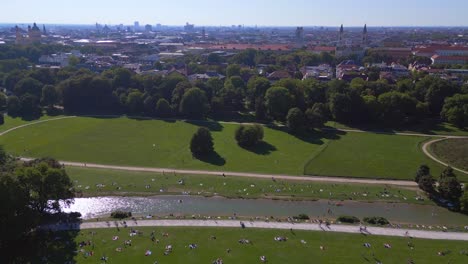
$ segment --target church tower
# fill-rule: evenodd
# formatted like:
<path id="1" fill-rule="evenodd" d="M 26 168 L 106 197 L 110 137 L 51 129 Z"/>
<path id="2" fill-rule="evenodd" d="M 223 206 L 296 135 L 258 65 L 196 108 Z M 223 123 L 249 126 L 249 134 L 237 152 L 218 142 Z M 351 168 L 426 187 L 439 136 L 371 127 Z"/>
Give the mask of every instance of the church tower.
<path id="1" fill-rule="evenodd" d="M 339 41 L 338 45 L 341 46 L 343 46 L 344 42 L 344 28 L 342 23 L 341 25 L 339 35 Z"/>
<path id="2" fill-rule="evenodd" d="M 28 27 L 28 31 L 29 39 L 30 43 L 40 43 L 41 41 L 41 35 L 42 35 L 40 30 L 36 23 L 34 23 L 32 29 L 29 25 Z"/>
<path id="3" fill-rule="evenodd" d="M 16 33 L 16 41 L 15 43 L 20 45 L 24 43 L 24 40 L 22 32 L 21 32 L 19 27 L 17 26 L 15 27 Z"/>
<path id="4" fill-rule="evenodd" d="M 367 46 L 368 44 L 368 36 L 367 25 L 365 24 L 364 26 L 362 40 L 362 44 L 363 46 Z"/>

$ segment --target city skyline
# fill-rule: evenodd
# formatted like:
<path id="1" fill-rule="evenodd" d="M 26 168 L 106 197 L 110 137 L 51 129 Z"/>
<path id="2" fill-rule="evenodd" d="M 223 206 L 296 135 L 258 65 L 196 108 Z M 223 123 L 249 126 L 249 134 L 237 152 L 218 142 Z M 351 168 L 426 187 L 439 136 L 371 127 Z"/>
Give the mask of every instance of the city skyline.
<path id="1" fill-rule="evenodd" d="M 2 7 L 3 13 L 0 23 L 31 23 L 35 21 L 41 24 L 93 24 L 97 22 L 103 24 L 124 24 L 129 25 L 138 20 L 141 26 L 147 24 L 182 25 L 188 22 L 201 26 L 228 26 L 232 25 L 261 26 L 336 26 L 343 24 L 349 27 L 361 26 L 365 24 L 376 26 L 468 26 L 468 20 L 463 11 L 468 9 L 468 3 L 451 0 L 447 0 L 443 9 L 439 8 L 440 2 L 433 0 L 407 2 L 402 0 L 396 0 L 390 5 L 383 1 L 362 0 L 359 4 L 350 1 L 336 0 L 332 6 L 329 1 L 319 0 L 311 2 L 302 0 L 278 1 L 274 2 L 263 0 L 240 0 L 234 3 L 220 3 L 214 0 L 186 1 L 171 2 L 143 0 L 137 3 L 131 3 L 122 0 L 106 1 L 100 1 L 82 0 L 79 7 L 69 1 L 45 0 L 40 2 L 26 1 L 19 2 L 13 1 L 4 3 Z"/>

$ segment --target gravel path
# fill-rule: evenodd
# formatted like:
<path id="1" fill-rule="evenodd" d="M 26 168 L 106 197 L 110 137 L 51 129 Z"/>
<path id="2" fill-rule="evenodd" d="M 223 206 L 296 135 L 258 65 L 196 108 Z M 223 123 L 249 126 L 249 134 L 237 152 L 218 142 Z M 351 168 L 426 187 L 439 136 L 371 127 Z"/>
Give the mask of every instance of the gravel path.
<path id="1" fill-rule="evenodd" d="M 417 238 L 444 240 L 453 240 L 468 241 L 468 233 L 445 232 L 402 229 L 375 227 L 367 227 L 366 235 L 379 235 L 386 236 L 405 237 L 409 236 Z M 246 228 L 282 229 L 317 231 L 329 232 L 348 233 L 361 233 L 358 226 L 338 225 L 332 225 L 328 228 L 323 225 L 312 223 L 258 222 L 256 221 L 252 222 L 244 221 Z M 130 220 L 126 222 L 128 227 L 225 227 L 223 228 L 233 227 L 240 228 L 240 222 L 233 220 L 149 220 L 143 220 L 135 222 Z M 50 228 L 57 230 L 81 229 L 116 228 L 115 222 L 87 222 L 71 226 L 51 226 Z"/>
<path id="2" fill-rule="evenodd" d="M 445 166 L 449 166 L 448 164 L 440 160 L 433 155 L 432 154 L 429 150 L 430 146 L 435 143 L 438 142 L 452 138 L 455 138 L 453 137 L 444 137 L 446 138 L 441 138 L 432 140 L 425 143 L 424 144 L 422 148 L 423 151 L 425 155 L 426 155 L 433 160 Z M 454 170 L 461 172 L 468 175 L 468 171 L 467 171 L 451 166 Z M 468 137 L 455 137 L 458 138 L 468 138 Z"/>

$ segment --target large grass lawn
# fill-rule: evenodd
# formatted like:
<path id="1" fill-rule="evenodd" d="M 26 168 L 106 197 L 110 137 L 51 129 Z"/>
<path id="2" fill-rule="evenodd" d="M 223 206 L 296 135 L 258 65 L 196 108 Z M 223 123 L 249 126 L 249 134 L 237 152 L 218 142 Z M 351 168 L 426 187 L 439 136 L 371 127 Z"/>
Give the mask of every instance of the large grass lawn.
<path id="1" fill-rule="evenodd" d="M 204 170 L 231 171 L 299 175 L 305 174 L 378 178 L 413 179 L 415 170 L 422 164 L 428 164 L 436 176 L 443 168 L 425 156 L 420 149 L 420 143 L 428 138 L 421 137 L 388 135 L 365 133 L 350 133 L 332 132 L 311 134 L 306 138 L 293 136 L 281 130 L 265 127 L 265 140 L 254 149 L 248 150 L 238 147 L 233 135 L 237 125 L 211 122 L 192 123 L 180 121 L 144 120 L 124 118 L 101 118 L 79 117 L 42 123 L 19 129 L 0 137 L 0 144 L 4 145 L 6 150 L 17 155 L 29 157 L 39 157 L 48 156 L 63 160 L 105 164 Z M 206 126 L 211 129 L 214 140 L 216 153 L 203 161 L 192 158 L 189 148 L 190 138 L 199 126 Z M 468 176 L 460 174 L 460 179 L 467 180 Z"/>
<path id="2" fill-rule="evenodd" d="M 252 150 L 246 150 L 238 146 L 234 138 L 234 132 L 237 125 L 210 123 L 191 124 L 186 122 L 171 122 L 156 120 L 139 120 L 124 118 L 90 118 L 80 117 L 43 123 L 15 131 L 0 138 L 0 144 L 4 144 L 7 151 L 18 155 L 32 157 L 49 156 L 63 160 L 107 164 L 194 169 L 237 171 L 292 174 L 302 174 L 305 161 L 324 141 L 312 136 L 308 139 L 300 139 L 279 130 L 265 128 L 265 142 Z M 207 125 L 212 130 L 217 154 L 204 161 L 193 159 L 189 149 L 189 143 L 192 135 L 197 130 L 197 125 Z"/>
<path id="3" fill-rule="evenodd" d="M 67 167 L 67 171 L 74 183 L 76 190 L 81 192 L 85 196 L 130 195 L 160 195 L 189 193 L 194 195 L 213 196 L 217 195 L 232 198 L 264 198 L 287 199 L 320 199 L 343 200 L 376 201 L 381 201 L 426 204 L 433 204 L 430 200 L 419 201 L 415 198 L 419 196 L 425 197 L 423 193 L 415 189 L 400 188 L 392 186 L 378 185 L 344 184 L 276 180 L 251 178 L 191 175 L 175 175 L 171 173 L 162 174 L 146 172 L 135 172 L 73 167 Z M 178 183 L 183 179 L 183 184 Z M 165 190 L 162 194 L 160 189 Z"/>
<path id="4" fill-rule="evenodd" d="M 108 263 L 162 263 L 167 264 L 174 263 L 211 263 L 220 257 L 224 263 L 262 263 L 259 256 L 266 256 L 268 263 L 308 263 L 346 263 L 350 264 L 359 263 L 407 263 L 412 260 L 416 263 L 468 263 L 468 256 L 461 254 L 468 250 L 468 244 L 465 242 L 401 238 L 320 232 L 278 230 L 243 229 L 227 228 L 182 228 L 151 227 L 147 228 L 137 228 L 143 235 L 130 237 L 130 229 L 121 228 L 119 232 L 115 229 L 82 230 L 76 237 L 75 242 L 92 241 L 92 246 L 77 247 L 78 252 L 74 259 L 79 263 L 101 263 L 100 258 L 104 256 L 108 258 Z M 289 239 L 285 242 L 278 242 L 273 239 L 277 236 L 283 236 Z M 164 256 L 165 246 L 172 245 L 172 253 Z M 237 241 L 241 239 L 248 239 L 252 244 L 241 244 Z M 151 242 L 151 234 L 153 230 L 156 238 L 160 243 Z M 131 246 L 124 247 L 124 240 L 131 240 Z M 197 244 L 197 249 L 190 249 L 188 244 Z M 370 248 L 363 247 L 364 243 L 372 244 Z M 151 256 L 144 256 L 147 250 L 151 251 Z M 446 252 L 446 256 L 439 256 L 438 252 Z M 392 248 L 385 248 L 383 244 L 390 244 Z M 93 250 L 93 256 L 84 256 Z M 113 240 L 113 236 L 118 236 L 118 240 Z M 116 248 L 122 248 L 121 252 L 117 252 Z M 168 233 L 167 237 L 161 234 Z"/>
<path id="5" fill-rule="evenodd" d="M 435 143 L 430 146 L 430 151 L 437 157 L 446 163 L 463 170 L 468 170 L 468 139 L 449 139 L 441 141 Z"/>
<path id="6" fill-rule="evenodd" d="M 429 139 L 424 137 L 388 135 L 368 133 L 348 133 L 343 135 L 337 140 L 330 140 L 327 146 L 324 146 L 322 151 L 312 158 L 305 168 L 305 174 L 361 177 L 378 178 L 409 179 L 413 179 L 416 170 L 422 164 L 427 164 L 432 169 L 432 174 L 438 176 L 444 167 L 429 159 L 421 150 L 421 143 Z M 460 178 L 468 179 L 465 175 L 460 175 Z"/>

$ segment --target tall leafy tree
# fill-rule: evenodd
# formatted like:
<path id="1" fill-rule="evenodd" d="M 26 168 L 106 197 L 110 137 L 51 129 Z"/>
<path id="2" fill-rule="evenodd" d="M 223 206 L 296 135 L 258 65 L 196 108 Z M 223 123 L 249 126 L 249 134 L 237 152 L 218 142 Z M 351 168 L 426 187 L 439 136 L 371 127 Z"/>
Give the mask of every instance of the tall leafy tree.
<path id="1" fill-rule="evenodd" d="M 459 203 L 459 200 L 462 195 L 463 194 L 461 185 L 453 171 L 452 167 L 447 167 L 441 174 L 439 180 L 438 190 L 440 195 L 444 198 L 448 200 L 457 204 Z"/>
<path id="2" fill-rule="evenodd" d="M 284 121 L 288 112 L 292 105 L 292 98 L 290 93 L 288 89 L 284 87 L 272 87 L 267 90 L 265 97 L 265 104 L 269 115 L 276 120 Z"/>
<path id="3" fill-rule="evenodd" d="M 457 94 L 452 97 L 446 98 L 443 108 L 441 112 L 441 117 L 445 120 L 453 124 L 458 127 L 462 128 L 468 125 L 468 94 Z"/>
<path id="4" fill-rule="evenodd" d="M 210 106 L 206 97 L 203 91 L 198 88 L 191 88 L 185 92 L 182 98 L 180 105 L 180 113 L 190 118 L 196 118 L 194 119 L 204 118 L 209 111 Z"/>
<path id="5" fill-rule="evenodd" d="M 201 127 L 193 134 L 190 144 L 190 149 L 194 157 L 203 157 L 208 155 L 214 152 L 214 146 L 213 139 L 211 135 L 211 133 L 207 128 Z"/>
<path id="6" fill-rule="evenodd" d="M 291 108 L 288 113 L 287 116 L 287 126 L 291 132 L 296 133 L 302 132 L 304 130 L 306 123 L 306 118 L 304 114 L 300 109 L 296 107 L 297 108 Z"/>

